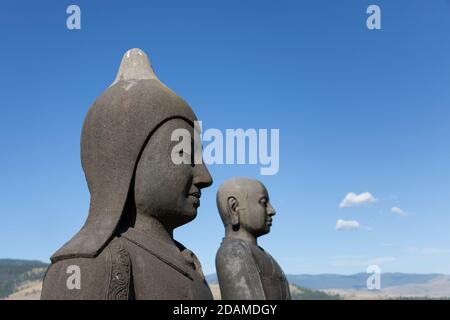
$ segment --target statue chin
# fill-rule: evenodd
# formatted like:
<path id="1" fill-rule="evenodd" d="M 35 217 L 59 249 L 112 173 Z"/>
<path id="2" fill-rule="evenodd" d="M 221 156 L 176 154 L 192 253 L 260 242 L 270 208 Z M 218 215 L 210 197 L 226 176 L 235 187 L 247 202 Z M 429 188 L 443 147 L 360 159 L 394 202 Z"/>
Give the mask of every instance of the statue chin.
<path id="1" fill-rule="evenodd" d="M 192 221 L 196 218 L 197 214 L 197 209 L 195 208 L 190 208 L 192 209 L 181 211 L 183 212 L 177 212 L 167 213 L 165 214 L 161 217 L 154 217 L 156 218 L 167 228 L 172 229 L 172 230 L 176 228 L 184 225 Z"/>
<path id="2" fill-rule="evenodd" d="M 197 214 L 196 210 L 195 208 L 195 212 L 191 214 L 184 214 L 183 216 L 184 220 L 182 224 L 178 225 L 181 226 L 188 223 L 192 221 L 196 218 Z"/>
<path id="3" fill-rule="evenodd" d="M 198 209 L 194 208 L 190 210 L 192 211 L 187 212 L 187 211 L 180 214 L 181 218 L 180 222 L 177 227 L 188 223 L 192 221 L 196 218 L 197 214 L 197 210 Z"/>
<path id="4" fill-rule="evenodd" d="M 270 226 L 267 225 L 265 226 L 259 230 L 256 230 L 256 231 L 252 233 L 255 237 L 259 237 L 267 234 L 270 232 Z"/>
<path id="5" fill-rule="evenodd" d="M 190 222 L 196 218 L 197 214 L 198 207 L 200 206 L 200 201 L 199 199 L 195 197 L 189 196 L 185 208 L 182 212 L 178 212 L 173 215 L 175 221 L 177 221 L 177 226 L 174 227 L 176 227 L 181 226 Z M 180 217 L 178 218 L 180 219 L 176 218 L 175 217 Z"/>

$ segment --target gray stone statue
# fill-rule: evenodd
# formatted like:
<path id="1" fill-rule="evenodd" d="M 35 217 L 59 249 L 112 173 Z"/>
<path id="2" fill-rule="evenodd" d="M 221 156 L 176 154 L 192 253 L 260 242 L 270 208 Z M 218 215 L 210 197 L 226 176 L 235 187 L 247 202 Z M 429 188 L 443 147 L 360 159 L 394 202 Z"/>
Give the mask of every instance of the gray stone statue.
<path id="1" fill-rule="evenodd" d="M 225 236 L 216 256 L 216 267 L 222 299 L 229 300 L 245 300 L 249 299 L 264 300 L 279 300 L 290 299 L 289 285 L 281 268 L 272 256 L 257 245 L 257 238 L 268 233 L 272 224 L 272 218 L 276 212 L 270 203 L 268 193 L 264 185 L 256 180 L 245 178 L 235 178 L 222 183 L 217 193 L 217 204 L 219 212 L 225 227 Z"/>
<path id="2" fill-rule="evenodd" d="M 212 299 L 212 295 L 203 275 L 199 261 L 192 252 L 173 239 L 173 230 L 193 220 L 196 216 L 200 201 L 201 189 L 212 185 L 212 178 L 204 164 L 175 164 L 170 154 L 178 142 L 170 140 L 174 129 L 186 129 L 194 138 L 196 116 L 188 104 L 158 80 L 144 52 L 138 49 L 131 49 L 124 55 L 116 80 L 95 102 L 88 112 L 83 127 L 81 139 L 81 161 L 91 196 L 88 218 L 80 231 L 51 257 L 52 263 L 45 276 L 41 299 Z M 190 154 L 181 150 L 179 156 L 191 158 Z"/>

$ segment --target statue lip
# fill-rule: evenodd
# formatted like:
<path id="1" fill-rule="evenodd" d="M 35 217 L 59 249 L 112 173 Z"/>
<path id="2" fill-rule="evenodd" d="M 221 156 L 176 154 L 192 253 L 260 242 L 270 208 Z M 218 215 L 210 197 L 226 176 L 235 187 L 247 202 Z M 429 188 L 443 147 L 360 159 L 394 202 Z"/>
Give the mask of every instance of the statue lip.
<path id="1" fill-rule="evenodd" d="M 201 192 L 197 191 L 199 192 L 195 192 L 189 193 L 189 195 L 192 199 L 193 198 L 194 203 L 193 204 L 195 208 L 198 208 L 200 206 L 200 202 Z"/>
<path id="2" fill-rule="evenodd" d="M 198 199 L 200 199 L 201 195 L 201 192 L 193 192 L 188 194 L 191 196 L 193 196 L 197 198 Z"/>

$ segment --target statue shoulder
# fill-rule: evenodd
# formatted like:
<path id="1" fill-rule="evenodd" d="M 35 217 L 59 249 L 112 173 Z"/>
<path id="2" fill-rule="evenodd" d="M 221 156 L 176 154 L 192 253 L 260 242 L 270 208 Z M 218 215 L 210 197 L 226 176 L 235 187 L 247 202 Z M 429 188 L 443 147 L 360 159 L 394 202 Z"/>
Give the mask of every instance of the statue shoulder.
<path id="1" fill-rule="evenodd" d="M 111 299 L 115 300 L 119 299 L 129 299 L 132 294 L 131 289 L 131 260 L 128 253 L 125 249 L 120 238 L 113 238 L 97 257 L 91 258 L 77 257 L 60 260 L 53 263 L 48 269 L 44 278 L 41 299 L 73 300 L 98 299 Z"/>
<path id="2" fill-rule="evenodd" d="M 225 259 L 233 258 L 238 259 L 243 259 L 247 260 L 248 258 L 252 259 L 252 254 L 251 250 L 249 246 L 245 241 L 238 239 L 225 239 L 222 243 L 217 253 L 216 258 L 216 262 Z"/>

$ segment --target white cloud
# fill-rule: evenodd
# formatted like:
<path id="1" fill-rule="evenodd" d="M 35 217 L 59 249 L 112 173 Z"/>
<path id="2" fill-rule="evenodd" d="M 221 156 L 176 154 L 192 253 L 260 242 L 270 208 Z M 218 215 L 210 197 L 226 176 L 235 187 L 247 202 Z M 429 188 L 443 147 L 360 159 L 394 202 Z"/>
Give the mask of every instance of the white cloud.
<path id="1" fill-rule="evenodd" d="M 358 229 L 360 228 L 360 224 L 355 220 L 347 220 L 338 219 L 336 223 L 335 229 L 338 230 L 347 230 Z"/>
<path id="2" fill-rule="evenodd" d="M 405 211 L 398 207 L 395 206 L 391 208 L 391 212 L 404 217 L 408 215 Z"/>
<path id="3" fill-rule="evenodd" d="M 425 247 L 420 247 L 410 246 L 406 248 L 406 251 L 413 254 L 428 255 L 441 255 L 448 254 L 450 253 L 450 249 L 446 248 Z"/>
<path id="4" fill-rule="evenodd" d="M 342 208 L 354 206 L 360 206 L 366 204 L 373 203 L 377 202 L 377 199 L 369 192 L 365 192 L 358 195 L 352 192 L 349 192 L 341 202 L 339 206 L 340 207 Z"/>

